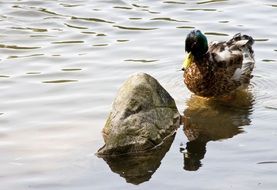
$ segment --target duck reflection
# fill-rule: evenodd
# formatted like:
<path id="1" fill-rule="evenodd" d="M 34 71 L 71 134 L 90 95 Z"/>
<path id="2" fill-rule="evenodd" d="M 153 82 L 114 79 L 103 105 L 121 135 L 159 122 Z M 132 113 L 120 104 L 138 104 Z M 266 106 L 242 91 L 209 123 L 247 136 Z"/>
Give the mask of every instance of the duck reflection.
<path id="1" fill-rule="evenodd" d="M 185 109 L 183 123 L 184 121 L 184 132 L 187 137 L 189 141 L 186 145 L 186 148 L 181 149 L 184 155 L 184 169 L 190 171 L 194 171 L 198 170 L 202 166 L 201 161 L 204 157 L 206 152 L 206 144 L 210 141 L 215 141 L 223 139 L 231 138 L 239 133 L 243 132 L 242 127 L 250 124 L 251 122 L 249 116 L 251 113 L 254 100 L 253 96 L 251 92 L 244 90 L 246 91 L 238 91 L 231 97 L 223 99 L 209 99 L 203 98 L 193 95 L 187 102 L 187 109 Z"/>
<path id="2" fill-rule="evenodd" d="M 142 154 L 134 155 L 126 155 L 110 157 L 103 157 L 103 158 L 109 166 L 112 171 L 119 174 L 120 176 L 125 178 L 127 183 L 131 183 L 137 185 L 146 181 L 150 180 L 151 177 L 159 167 L 163 158 L 168 151 L 174 139 L 175 135 L 175 134 L 165 139 L 164 143 L 160 146 L 153 150 Z"/>

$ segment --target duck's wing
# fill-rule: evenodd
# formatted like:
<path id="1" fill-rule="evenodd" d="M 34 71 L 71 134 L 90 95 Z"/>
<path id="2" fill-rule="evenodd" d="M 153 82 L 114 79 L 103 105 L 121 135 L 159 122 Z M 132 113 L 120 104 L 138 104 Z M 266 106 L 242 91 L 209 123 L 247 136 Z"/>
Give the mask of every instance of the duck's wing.
<path id="1" fill-rule="evenodd" d="M 254 39 L 250 36 L 246 35 L 242 35 L 239 33 L 226 43 L 230 46 L 231 51 L 233 49 L 238 49 L 242 52 L 243 58 L 243 60 L 241 68 L 237 69 L 233 77 L 234 79 L 239 80 L 240 80 L 242 84 L 249 84 L 250 80 L 252 77 L 252 75 L 251 74 L 254 68 L 255 61 L 254 56 L 254 52 L 252 48 L 252 46 L 254 43 Z"/>
<path id="2" fill-rule="evenodd" d="M 234 80 L 241 83 L 241 84 L 245 83 L 249 83 L 251 77 L 251 73 L 254 67 L 254 53 L 252 47 L 254 41 L 252 37 L 246 35 L 236 34 L 233 38 L 226 42 L 214 42 L 210 43 L 209 50 L 210 57 L 209 60 L 213 66 L 215 72 L 217 71 L 225 73 L 225 76 L 232 80 Z"/>

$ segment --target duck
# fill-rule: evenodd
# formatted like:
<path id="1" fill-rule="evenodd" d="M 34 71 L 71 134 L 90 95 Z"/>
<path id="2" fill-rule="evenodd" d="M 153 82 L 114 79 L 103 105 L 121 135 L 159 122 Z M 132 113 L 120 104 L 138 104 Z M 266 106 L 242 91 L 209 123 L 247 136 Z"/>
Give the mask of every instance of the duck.
<path id="1" fill-rule="evenodd" d="M 184 83 L 190 91 L 198 96 L 205 97 L 220 97 L 227 96 L 239 89 L 244 89 L 248 86 L 253 75 L 251 74 L 255 65 L 254 52 L 252 47 L 254 43 L 254 39 L 248 35 L 243 35 L 240 33 L 235 34 L 229 41 L 213 41 L 209 43 L 206 36 L 199 30 L 192 30 L 187 36 L 185 42 L 185 50 L 187 54 L 182 66 Z"/>

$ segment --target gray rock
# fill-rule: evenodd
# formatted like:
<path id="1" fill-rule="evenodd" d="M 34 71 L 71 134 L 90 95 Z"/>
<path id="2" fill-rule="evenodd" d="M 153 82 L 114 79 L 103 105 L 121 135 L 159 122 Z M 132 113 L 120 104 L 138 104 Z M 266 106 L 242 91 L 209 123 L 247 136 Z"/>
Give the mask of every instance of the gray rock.
<path id="1" fill-rule="evenodd" d="M 178 112 L 174 99 L 169 94 L 158 82 L 158 81 L 149 75 L 144 73 L 140 73 L 132 76 L 126 81 L 120 89 L 115 100 L 114 100 L 111 113 L 109 115 L 103 130 L 103 135 L 105 144 L 98 152 L 99 156 L 106 156 L 146 152 L 164 143 L 164 139 L 174 134 L 180 123 L 180 115 Z"/>

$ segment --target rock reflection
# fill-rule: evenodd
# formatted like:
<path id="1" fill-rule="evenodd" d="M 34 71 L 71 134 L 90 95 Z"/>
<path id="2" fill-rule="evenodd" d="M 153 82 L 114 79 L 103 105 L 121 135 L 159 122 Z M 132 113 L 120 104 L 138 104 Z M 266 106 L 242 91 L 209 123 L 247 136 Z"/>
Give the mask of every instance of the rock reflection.
<path id="1" fill-rule="evenodd" d="M 112 171 L 119 174 L 122 177 L 126 179 L 126 182 L 131 183 L 137 185 L 144 182 L 149 181 L 152 176 L 159 167 L 163 158 L 168 151 L 174 139 L 175 135 L 175 134 L 165 139 L 165 140 L 163 144 L 152 151 L 137 155 L 126 155 L 110 157 L 103 157 L 103 158 L 109 166 Z"/>
<path id="2" fill-rule="evenodd" d="M 184 121 L 184 132 L 187 137 L 189 141 L 186 146 L 183 150 L 184 158 L 184 169 L 190 171 L 194 171 L 198 170 L 202 166 L 201 161 L 204 157 L 206 152 L 206 144 L 210 141 L 215 141 L 223 139 L 231 138 L 239 133 L 243 132 L 242 127 L 250 124 L 251 122 L 249 116 L 251 113 L 254 100 L 252 93 L 248 91 L 237 91 L 231 99 L 225 100 L 207 99 L 195 96 L 192 96 L 187 102 L 187 109 L 185 109 L 183 123 Z"/>

